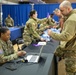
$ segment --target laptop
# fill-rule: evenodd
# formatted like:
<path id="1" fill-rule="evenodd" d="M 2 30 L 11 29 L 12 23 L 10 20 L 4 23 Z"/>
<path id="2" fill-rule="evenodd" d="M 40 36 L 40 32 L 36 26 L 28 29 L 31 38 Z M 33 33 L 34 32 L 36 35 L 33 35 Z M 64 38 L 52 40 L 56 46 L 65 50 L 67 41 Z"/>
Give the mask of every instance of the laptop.
<path id="1" fill-rule="evenodd" d="M 41 56 L 41 55 L 44 45 L 46 45 L 46 42 L 40 42 L 37 44 L 42 46 L 40 49 L 40 50 L 39 54 L 37 54 L 27 55 L 26 59 L 27 59 L 28 62 L 34 63 L 38 63 Z"/>

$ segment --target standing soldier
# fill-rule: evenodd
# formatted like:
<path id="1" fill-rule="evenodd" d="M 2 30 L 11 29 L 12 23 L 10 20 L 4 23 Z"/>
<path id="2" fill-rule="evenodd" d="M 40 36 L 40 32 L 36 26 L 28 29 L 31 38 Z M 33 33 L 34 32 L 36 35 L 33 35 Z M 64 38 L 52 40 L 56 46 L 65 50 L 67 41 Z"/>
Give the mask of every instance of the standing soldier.
<path id="1" fill-rule="evenodd" d="M 63 15 L 62 15 L 60 10 L 57 8 L 52 12 L 55 12 L 53 13 L 59 17 L 59 25 L 55 27 L 57 28 L 60 28 L 61 32 L 63 28 L 63 24 L 65 19 Z"/>
<path id="2" fill-rule="evenodd" d="M 9 14 L 8 16 L 5 20 L 5 24 L 7 27 L 11 27 L 14 26 L 14 21 L 10 16 Z"/>
<path id="3" fill-rule="evenodd" d="M 65 67 L 66 71 L 66 75 L 75 75 L 76 71 L 76 13 L 74 12 L 70 2 L 66 0 L 62 2 L 59 7 L 61 12 L 63 15 L 64 16 L 68 17 L 67 18 L 63 25 L 63 28 L 61 33 L 59 34 L 55 33 L 50 30 L 48 30 L 48 35 L 57 40 L 61 41 L 59 46 L 58 47 L 55 52 L 55 56 L 56 55 L 60 57 L 63 57 L 65 61 L 65 65 L 66 69 Z"/>

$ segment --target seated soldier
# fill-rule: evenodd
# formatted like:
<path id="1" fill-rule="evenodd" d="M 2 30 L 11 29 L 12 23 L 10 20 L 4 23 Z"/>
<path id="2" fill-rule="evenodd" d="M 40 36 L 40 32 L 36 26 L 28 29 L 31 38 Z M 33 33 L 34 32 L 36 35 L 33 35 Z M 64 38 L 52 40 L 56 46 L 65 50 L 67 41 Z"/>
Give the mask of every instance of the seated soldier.
<path id="1" fill-rule="evenodd" d="M 5 20 L 5 25 L 9 27 L 15 26 L 14 25 L 14 21 L 10 16 L 9 14 L 8 16 Z"/>
<path id="2" fill-rule="evenodd" d="M 10 37 L 10 30 L 7 28 L 0 28 L 0 65 L 4 63 L 15 59 L 19 57 L 17 56 L 22 56 L 26 54 L 26 52 L 24 51 L 19 51 L 15 52 L 13 48 L 13 46 L 10 40 L 9 41 Z"/>

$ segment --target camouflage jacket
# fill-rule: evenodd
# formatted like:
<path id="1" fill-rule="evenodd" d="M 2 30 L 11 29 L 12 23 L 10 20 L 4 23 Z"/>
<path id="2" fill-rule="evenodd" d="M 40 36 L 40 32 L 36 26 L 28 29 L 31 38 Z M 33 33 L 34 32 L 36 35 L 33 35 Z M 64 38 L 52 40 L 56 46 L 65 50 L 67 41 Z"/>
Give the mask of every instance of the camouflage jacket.
<path id="1" fill-rule="evenodd" d="M 38 28 L 38 25 L 44 22 L 47 22 L 49 20 L 46 18 L 42 19 L 38 19 L 30 18 L 26 23 L 24 30 L 23 37 L 26 36 L 32 37 L 34 39 L 40 39 L 40 34 L 39 36 L 40 32 Z M 24 39 L 26 39 L 25 37 Z"/>
<path id="2" fill-rule="evenodd" d="M 15 54 L 14 52 L 13 46 L 11 42 L 11 41 L 4 42 L 4 41 L 0 39 L 0 63 L 3 63 L 14 59 L 18 57 L 16 52 Z"/>
<path id="3" fill-rule="evenodd" d="M 66 50 L 76 50 L 76 39 L 74 39 L 76 36 L 76 13 L 72 10 L 67 16 L 67 18 L 63 25 L 63 29 L 61 33 L 59 34 L 53 32 L 51 33 L 51 37 L 62 42 L 60 44 L 61 49 Z"/>
<path id="4" fill-rule="evenodd" d="M 14 20 L 12 18 L 8 18 L 8 16 L 5 20 L 5 25 L 7 26 L 12 25 L 10 26 L 14 26 Z"/>

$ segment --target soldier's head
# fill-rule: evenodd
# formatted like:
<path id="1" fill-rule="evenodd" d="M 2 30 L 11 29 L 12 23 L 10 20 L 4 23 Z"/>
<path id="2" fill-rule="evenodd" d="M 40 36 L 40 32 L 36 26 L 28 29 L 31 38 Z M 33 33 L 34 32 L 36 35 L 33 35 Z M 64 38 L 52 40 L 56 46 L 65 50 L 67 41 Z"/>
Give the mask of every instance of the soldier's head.
<path id="1" fill-rule="evenodd" d="M 8 41 L 10 38 L 10 30 L 8 28 L 4 27 L 3 27 L 1 28 L 0 29 L 0 38 L 4 41 Z"/>
<path id="2" fill-rule="evenodd" d="M 8 14 L 8 18 L 10 18 L 10 14 Z"/>
<path id="3" fill-rule="evenodd" d="M 37 14 L 38 16 L 37 11 L 33 10 L 32 10 L 29 15 L 29 17 L 36 18 L 37 18 Z"/>
<path id="4" fill-rule="evenodd" d="M 60 17 L 62 15 L 61 12 L 57 7 L 53 12 L 54 14 Z"/>
<path id="5" fill-rule="evenodd" d="M 71 12 L 72 8 L 71 3 L 67 0 L 66 0 L 62 2 L 59 7 L 61 12 L 65 17 L 67 15 Z"/>

